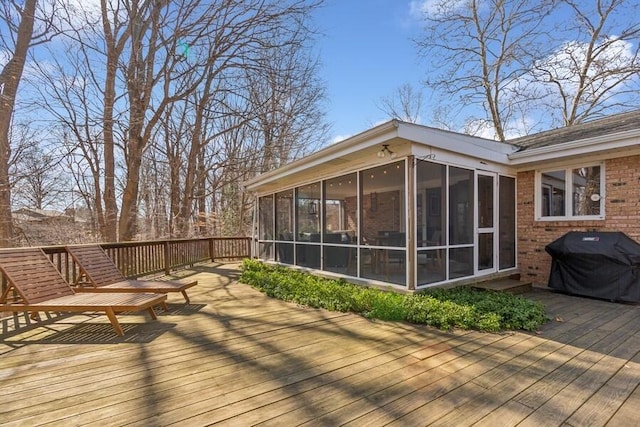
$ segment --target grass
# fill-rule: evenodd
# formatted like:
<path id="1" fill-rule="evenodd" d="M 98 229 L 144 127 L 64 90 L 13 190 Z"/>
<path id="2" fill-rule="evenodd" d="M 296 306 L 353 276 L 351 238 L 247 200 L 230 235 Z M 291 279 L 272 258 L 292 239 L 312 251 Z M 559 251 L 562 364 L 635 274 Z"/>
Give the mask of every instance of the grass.
<path id="1" fill-rule="evenodd" d="M 509 294 L 463 287 L 436 290 L 407 295 L 354 285 L 345 281 L 325 278 L 279 266 L 270 265 L 254 260 L 244 260 L 241 281 L 263 292 L 268 296 L 312 307 L 336 311 L 357 313 L 369 318 L 393 321 L 404 321 L 419 324 L 424 324 L 443 329 L 459 328 L 493 332 L 508 330 L 519 330 L 534 331 L 547 321 L 542 304 Z"/>

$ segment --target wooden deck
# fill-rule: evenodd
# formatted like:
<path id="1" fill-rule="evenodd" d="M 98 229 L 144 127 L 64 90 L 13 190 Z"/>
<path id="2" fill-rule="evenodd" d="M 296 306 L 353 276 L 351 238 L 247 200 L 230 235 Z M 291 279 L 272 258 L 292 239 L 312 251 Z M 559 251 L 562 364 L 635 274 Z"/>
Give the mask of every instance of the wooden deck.
<path id="1" fill-rule="evenodd" d="M 238 426 L 252 425 L 375 426 L 383 425 L 502 426 L 605 425 L 620 426 L 637 425 L 640 412 L 640 307 L 566 296 L 535 290 L 525 295 L 544 302 L 553 320 L 537 334 L 518 333 L 498 334 L 458 331 L 449 333 L 422 326 L 373 321 L 354 315 L 304 308 L 268 298 L 233 279 L 238 275 L 232 266 L 208 264 L 193 268 L 199 285 L 191 289 L 191 305 L 182 305 L 180 296 L 169 296 L 171 310 L 152 323 L 143 315 L 120 315 L 125 337 L 116 337 L 105 316 L 73 314 L 21 332 L 6 330 L 0 337 L 0 425 L 133 425 L 146 426 L 219 424 Z"/>

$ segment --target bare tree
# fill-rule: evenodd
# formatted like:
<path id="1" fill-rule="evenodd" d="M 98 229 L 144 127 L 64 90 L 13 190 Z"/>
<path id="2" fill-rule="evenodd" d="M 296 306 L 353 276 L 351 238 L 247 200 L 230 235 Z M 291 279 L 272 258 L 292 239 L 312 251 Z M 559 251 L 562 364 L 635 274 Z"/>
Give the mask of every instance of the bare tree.
<path id="1" fill-rule="evenodd" d="M 25 0 L 20 2 L 12 0 L 2 2 L 0 6 L 0 51 L 9 56 L 0 70 L 0 247 L 10 246 L 13 235 L 11 208 L 11 195 L 9 169 L 9 161 L 11 156 L 10 129 L 15 111 L 18 91 L 23 75 L 28 53 L 33 46 L 48 42 L 52 38 L 61 33 L 58 16 L 62 0 Z"/>
<path id="2" fill-rule="evenodd" d="M 188 143 L 190 139 L 188 116 L 185 112 L 186 103 L 172 103 L 166 110 L 157 135 L 151 147 L 155 151 L 159 153 L 157 158 L 162 158 L 166 162 L 167 170 L 166 178 L 168 197 L 168 203 L 167 232 L 169 237 L 174 237 L 176 233 L 176 224 L 182 199 L 186 195 L 181 190 L 184 177 L 184 154 L 188 152 Z"/>
<path id="3" fill-rule="evenodd" d="M 3 37 L 1 48 L 8 48 L 11 56 L 0 72 L 0 247 L 10 247 L 13 237 L 13 230 L 11 210 L 11 199 L 9 169 L 10 150 L 9 131 L 16 101 L 16 97 L 27 57 L 27 53 L 32 41 L 37 0 L 26 0 L 23 7 L 19 9 L 18 4 L 11 2 L 2 2 L 3 13 L 0 19 L 15 35 L 15 42 L 14 46 L 8 46 L 7 38 Z M 13 19 L 18 14 L 18 23 Z"/>
<path id="4" fill-rule="evenodd" d="M 442 92 L 447 97 L 453 97 L 465 105 L 469 104 L 482 105 L 487 116 L 480 118 L 490 123 L 498 140 L 506 140 L 506 127 L 516 107 L 510 99 L 508 91 L 513 89 L 521 77 L 527 73 L 544 31 L 541 25 L 545 17 L 551 10 L 552 0 L 525 0 L 453 1 L 443 0 L 424 10 L 425 38 L 416 41 L 421 55 L 429 62 L 429 74 L 427 84 Z"/>
<path id="5" fill-rule="evenodd" d="M 113 150 L 104 140 L 104 133 L 109 126 L 102 126 L 103 111 L 108 99 L 101 87 L 101 76 L 91 71 L 92 58 L 87 49 L 79 49 L 77 44 L 66 41 L 56 52 L 51 52 L 50 59 L 44 66 L 35 65 L 39 71 L 36 78 L 32 78 L 34 90 L 40 93 L 38 104 L 41 109 L 47 112 L 60 125 L 55 129 L 60 145 L 68 154 L 67 164 L 81 193 L 95 220 L 102 240 L 115 241 L 115 223 L 109 223 L 109 215 L 105 214 L 106 193 L 105 187 L 109 186 L 106 157 L 108 152 Z M 115 182 L 113 182 L 113 197 L 115 203 Z M 90 201 L 85 198 L 90 195 L 95 199 Z M 90 181 L 91 189 L 86 188 Z M 90 171 L 90 177 L 85 174 Z M 103 192 L 105 196 L 103 204 Z"/>
<path id="6" fill-rule="evenodd" d="M 311 34 L 304 24 L 309 10 L 318 4 L 311 2 L 292 2 L 279 6 L 247 2 L 243 4 L 230 2 L 223 7 L 236 11 L 243 10 L 242 17 L 247 20 L 228 22 L 228 17 L 236 14 L 216 12 L 213 17 L 218 24 L 209 26 L 219 30 L 204 34 L 200 43 L 206 44 L 208 50 L 198 53 L 197 44 L 178 49 L 180 62 L 173 72 L 188 66 L 199 71 L 179 75 L 172 80 L 174 92 L 186 94 L 166 106 L 157 135 L 164 143 L 163 148 L 171 173 L 171 204 L 170 229 L 172 234 L 186 236 L 193 231 L 193 224 L 197 222 L 199 232 L 204 232 L 209 223 L 203 219 L 220 216 L 218 203 L 206 201 L 231 179 L 237 181 L 237 169 L 246 170 L 255 164 L 255 159 L 269 158 L 277 146 L 278 165 L 296 155 L 292 147 L 312 146 L 318 140 L 306 137 L 324 126 L 318 105 L 323 96 L 323 90 L 317 83 L 315 61 L 309 61 L 306 45 Z M 249 129 L 262 129 L 259 148 L 242 151 L 244 139 L 233 139 L 238 135 L 247 133 Z M 233 210 L 226 210 L 229 215 L 239 214 Z"/>
<path id="7" fill-rule="evenodd" d="M 317 144 L 325 126 L 320 106 L 324 92 L 316 77 L 317 62 L 310 59 L 308 47 L 312 33 L 307 26 L 310 13 L 323 0 L 235 0 L 214 3 L 206 0 L 154 1 L 130 0 L 102 0 L 91 9 L 92 3 L 65 9 L 67 33 L 63 43 L 51 47 L 49 60 L 37 63 L 39 78 L 31 81 L 40 95 L 39 105 L 53 118 L 61 146 L 69 152 L 65 163 L 72 172 L 74 191 L 80 194 L 103 240 L 128 240 L 144 233 L 145 237 L 211 232 L 211 218 L 221 218 L 215 195 L 225 186 L 227 216 L 233 217 L 237 208 L 242 224 L 247 216 L 249 199 L 241 191 L 239 180 L 290 160 Z M 266 163 L 262 155 L 267 144 L 271 153 Z M 241 203 L 231 202 L 232 194 L 240 194 Z"/>
<path id="8" fill-rule="evenodd" d="M 209 218 L 208 225 L 216 234 L 225 236 L 236 235 L 242 235 L 248 231 L 247 225 L 251 202 L 249 195 L 244 193 L 241 183 L 255 174 L 255 168 L 262 164 L 262 151 L 255 150 L 259 147 L 265 148 L 263 139 L 253 140 L 260 133 L 255 131 L 251 126 L 233 126 L 239 122 L 239 117 L 229 116 L 225 120 L 229 130 L 219 137 L 216 146 L 220 153 L 213 153 L 208 146 L 208 157 L 217 160 L 217 165 L 222 166 L 210 168 L 207 175 L 206 188 L 210 190 L 206 194 L 212 214 Z"/>
<path id="9" fill-rule="evenodd" d="M 70 188 L 66 183 L 65 173 L 61 173 L 60 167 L 61 157 L 51 150 L 44 149 L 37 140 L 31 140 L 27 147 L 17 159 L 12 175 L 15 180 L 13 195 L 14 199 L 13 204 L 21 204 L 27 207 L 39 209 L 44 209 L 54 206 L 61 209 L 74 208 L 65 195 L 71 193 Z"/>
<path id="10" fill-rule="evenodd" d="M 262 51 L 261 56 L 257 58 L 257 67 L 244 70 L 248 89 L 248 101 L 254 118 L 253 125 L 261 145 L 258 149 L 260 153 L 261 164 L 256 172 L 265 172 L 283 165 L 305 153 L 317 148 L 325 138 L 327 130 L 322 103 L 325 98 L 324 88 L 317 78 L 318 61 L 311 57 L 304 47 L 305 40 L 302 34 L 296 34 L 301 38 L 291 43 L 282 44 L 283 48 L 273 48 Z M 276 32 L 271 37 L 276 40 L 284 36 Z"/>
<path id="11" fill-rule="evenodd" d="M 72 152 L 64 158 L 66 165 L 66 169 L 70 171 L 70 177 L 72 181 L 73 191 L 79 198 L 83 205 L 82 210 L 84 219 L 88 222 L 88 228 L 89 234 L 92 238 L 92 241 L 105 241 L 101 229 L 102 224 L 98 218 L 98 209 L 95 203 L 100 201 L 100 196 L 96 197 L 95 175 L 91 171 L 91 164 L 84 161 L 83 157 Z"/>
<path id="12" fill-rule="evenodd" d="M 563 0 L 564 5 L 573 17 L 565 27 L 567 39 L 550 54 L 534 62 L 531 74 L 533 91 L 539 91 L 540 105 L 553 115 L 558 125 L 568 126 L 582 122 L 586 119 L 639 107 L 638 96 L 640 92 L 640 25 L 636 18 L 640 12 L 640 5 L 637 1 L 619 0 L 596 0 L 592 2 L 582 2 L 571 0 Z"/>
<path id="13" fill-rule="evenodd" d="M 166 162 L 159 158 L 161 154 L 156 150 L 150 149 L 145 152 L 141 173 L 140 200 L 140 211 L 142 216 L 141 221 L 142 227 L 139 233 L 143 239 L 152 239 L 162 237 L 168 237 L 168 214 L 167 209 L 168 205 L 167 201 L 169 192 L 166 184 L 169 180 Z"/>
<path id="14" fill-rule="evenodd" d="M 465 127 L 467 131 L 487 134 L 490 129 L 497 140 L 505 140 L 508 135 L 526 133 L 559 125 L 569 125 L 609 113 L 637 108 L 640 85 L 639 35 L 640 27 L 636 18 L 640 5 L 633 0 L 597 0 L 593 2 L 582 2 L 575 0 L 461 0 L 426 2 L 422 11 L 426 28 L 425 37 L 416 41 L 420 53 L 429 65 L 429 77 L 426 82 L 438 91 L 444 103 L 454 101 L 468 118 Z M 485 113 L 479 115 L 474 110 Z"/>
<path id="15" fill-rule="evenodd" d="M 28 123 L 16 123 L 14 122 L 10 129 L 9 139 L 11 147 L 8 166 L 9 170 L 9 185 L 12 194 L 21 177 L 18 171 L 20 170 L 20 161 L 30 149 L 34 140 L 38 140 L 37 131 Z"/>
<path id="16" fill-rule="evenodd" d="M 134 23 L 122 18 L 121 8 L 125 8 L 126 4 L 121 6 L 119 0 L 114 3 L 105 0 L 100 0 L 100 13 L 105 46 L 104 53 L 105 67 L 106 71 L 103 82 L 104 101 L 102 115 L 103 137 L 104 173 L 104 215 L 101 219 L 103 236 L 110 241 L 117 241 L 117 216 L 118 212 L 116 199 L 115 176 L 115 126 L 116 122 L 115 115 L 115 109 L 118 96 L 116 85 L 119 64 L 126 45 L 132 36 L 133 32 L 131 28 Z M 95 195 L 100 198 L 100 192 Z"/>
<path id="17" fill-rule="evenodd" d="M 124 240 L 132 239 L 135 233 L 140 167 L 142 154 L 169 104 L 182 99 L 195 91 L 202 83 L 215 82 L 222 71 L 235 68 L 252 67 L 252 53 L 274 45 L 269 36 L 273 34 L 273 28 L 280 28 L 284 31 L 294 32 L 315 4 L 304 0 L 276 1 L 253 0 L 216 2 L 183 1 L 179 7 L 174 4 L 150 3 L 132 0 L 128 12 L 132 27 L 131 46 L 125 72 L 127 97 L 130 112 L 125 146 L 126 174 L 119 224 L 119 239 Z M 186 59 L 184 55 L 192 46 L 205 46 L 200 55 L 193 55 L 195 63 L 191 64 L 192 68 L 202 73 L 200 79 L 195 79 L 191 85 L 177 85 L 173 83 L 185 72 L 180 65 Z M 182 55 L 175 55 L 184 44 L 184 37 L 192 38 L 183 49 Z M 198 139 L 201 135 L 196 129 L 193 134 Z M 212 96 L 204 90 L 205 98 Z M 158 90 L 162 90 L 162 96 L 158 97 Z M 202 143 L 194 141 L 196 147 Z"/>
<path id="18" fill-rule="evenodd" d="M 411 123 L 420 123 L 424 99 L 423 92 L 419 89 L 415 88 L 409 83 L 405 83 L 395 89 L 391 95 L 383 97 L 377 105 L 378 109 L 390 118 L 405 121 Z"/>

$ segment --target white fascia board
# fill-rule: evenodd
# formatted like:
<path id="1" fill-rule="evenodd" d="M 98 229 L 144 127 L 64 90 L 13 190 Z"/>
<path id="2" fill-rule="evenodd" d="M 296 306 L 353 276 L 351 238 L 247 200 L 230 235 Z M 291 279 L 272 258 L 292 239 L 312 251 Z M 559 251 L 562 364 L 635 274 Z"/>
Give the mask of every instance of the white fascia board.
<path id="1" fill-rule="evenodd" d="M 286 176 L 320 165 L 329 160 L 347 155 L 364 149 L 394 138 L 397 135 L 398 121 L 392 120 L 332 145 L 272 171 L 260 175 L 244 182 L 245 188 L 250 191 L 254 191 L 258 186 L 276 181 Z"/>
<path id="2" fill-rule="evenodd" d="M 514 152 L 518 148 L 512 145 L 478 137 L 471 136 L 407 123 L 399 123 L 398 136 L 404 139 L 417 142 L 421 144 L 444 150 L 466 155 L 478 159 L 508 165 L 509 161 L 508 155 Z"/>
<path id="3" fill-rule="evenodd" d="M 637 148 L 640 143 L 640 128 L 628 131 L 622 132 L 558 144 L 521 151 L 509 155 L 509 164 L 516 166 L 555 160 L 562 158 L 580 156 L 628 148 Z"/>

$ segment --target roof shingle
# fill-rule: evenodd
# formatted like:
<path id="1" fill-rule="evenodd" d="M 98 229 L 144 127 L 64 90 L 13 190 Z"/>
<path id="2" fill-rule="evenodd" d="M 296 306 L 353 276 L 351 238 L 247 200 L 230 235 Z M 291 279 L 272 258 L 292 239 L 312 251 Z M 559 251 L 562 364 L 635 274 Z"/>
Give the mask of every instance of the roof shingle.
<path id="1" fill-rule="evenodd" d="M 534 134 L 510 140 L 508 142 L 519 147 L 521 151 L 575 141 L 583 139 L 596 137 L 640 128 L 640 110 L 635 110 L 630 112 L 613 115 L 598 119 L 566 127 L 555 129 Z"/>

